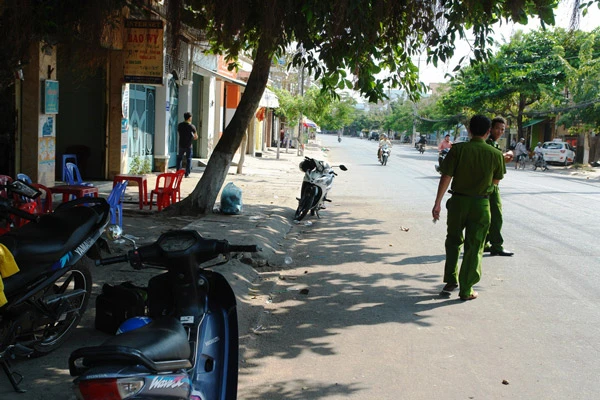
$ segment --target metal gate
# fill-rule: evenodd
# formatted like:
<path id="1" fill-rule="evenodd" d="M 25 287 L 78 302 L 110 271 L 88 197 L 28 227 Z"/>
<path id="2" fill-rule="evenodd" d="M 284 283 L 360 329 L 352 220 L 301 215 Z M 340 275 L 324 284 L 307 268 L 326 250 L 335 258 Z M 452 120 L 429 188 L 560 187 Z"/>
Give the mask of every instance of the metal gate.
<path id="1" fill-rule="evenodd" d="M 128 172 L 132 161 L 136 158 L 143 164 L 147 160 L 153 170 L 153 155 L 155 128 L 155 107 L 156 91 L 153 86 L 135 85 L 130 85 L 129 94 L 129 119 L 128 146 Z"/>

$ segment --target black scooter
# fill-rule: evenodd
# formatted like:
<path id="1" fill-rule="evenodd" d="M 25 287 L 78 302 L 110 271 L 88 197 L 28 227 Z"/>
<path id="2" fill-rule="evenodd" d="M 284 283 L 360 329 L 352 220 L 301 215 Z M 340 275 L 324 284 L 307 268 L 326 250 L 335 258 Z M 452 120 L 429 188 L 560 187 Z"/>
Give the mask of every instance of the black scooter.
<path id="1" fill-rule="evenodd" d="M 231 245 L 225 240 L 204 239 L 196 231 L 178 230 L 162 234 L 155 243 L 134 249 L 123 255 L 99 260 L 98 264 L 105 265 L 128 261 L 135 270 L 150 266 L 165 268 L 167 272 L 150 278 L 148 289 L 148 316 L 153 319 L 148 325 L 110 338 L 100 346 L 82 348 L 73 352 L 69 359 L 70 375 L 78 377 L 73 381 L 79 399 L 143 399 L 152 398 L 171 399 L 234 400 L 237 394 L 238 360 L 238 328 L 235 293 L 221 274 L 206 269 L 201 264 L 232 252 L 255 252 L 259 249 L 255 245 L 241 246 Z M 111 234 L 115 238 L 120 235 L 117 229 Z"/>
<path id="2" fill-rule="evenodd" d="M 92 280 L 89 267 L 94 264 L 90 258 L 97 258 L 100 254 L 98 241 L 110 219 L 110 208 L 105 199 L 88 197 L 61 204 L 53 213 L 37 216 L 26 213 L 14 207 L 10 199 L 14 195 L 34 198 L 41 193 L 36 189 L 20 181 L 15 181 L 2 187 L 8 191 L 9 197 L 0 199 L 0 220 L 10 220 L 10 214 L 33 221 L 18 228 L 14 228 L 0 236 L 0 242 L 13 257 L 19 271 L 2 280 L 7 303 L 0 307 L 0 364 L 16 392 L 24 392 L 19 385 L 24 377 L 11 369 L 10 362 L 17 357 L 35 357 L 42 356 L 54 350 L 64 343 L 78 324 L 86 309 L 92 288 Z"/>

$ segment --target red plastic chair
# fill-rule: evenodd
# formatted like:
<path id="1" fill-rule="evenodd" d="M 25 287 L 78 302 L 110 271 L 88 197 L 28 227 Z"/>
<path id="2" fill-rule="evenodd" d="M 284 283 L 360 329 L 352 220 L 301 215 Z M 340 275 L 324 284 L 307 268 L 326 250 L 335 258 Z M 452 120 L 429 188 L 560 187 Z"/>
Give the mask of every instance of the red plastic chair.
<path id="1" fill-rule="evenodd" d="M 42 192 L 42 195 L 35 199 L 36 203 L 36 207 L 35 214 L 42 214 L 52 212 L 53 208 L 52 201 L 52 194 L 51 190 L 47 187 L 41 184 L 35 183 L 30 184 L 37 189 Z"/>
<path id="2" fill-rule="evenodd" d="M 181 169 L 177 171 L 176 172 L 176 180 L 173 186 L 173 191 L 172 196 L 171 203 L 176 203 L 177 201 L 181 201 L 181 196 L 180 187 L 185 174 L 185 169 Z"/>
<path id="3" fill-rule="evenodd" d="M 162 173 L 157 176 L 155 189 L 151 190 L 150 201 L 150 209 L 152 209 L 153 198 L 156 193 L 157 201 L 158 211 L 161 211 L 164 207 L 168 207 L 171 203 L 174 188 L 174 184 L 177 177 L 177 173 Z"/>

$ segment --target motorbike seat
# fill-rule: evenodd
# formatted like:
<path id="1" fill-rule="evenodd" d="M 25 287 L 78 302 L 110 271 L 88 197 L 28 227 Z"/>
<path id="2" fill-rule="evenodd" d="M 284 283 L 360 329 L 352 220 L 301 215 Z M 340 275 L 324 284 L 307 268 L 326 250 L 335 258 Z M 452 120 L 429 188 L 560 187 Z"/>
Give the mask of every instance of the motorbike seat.
<path id="1" fill-rule="evenodd" d="M 101 345 L 106 346 L 124 346 L 138 349 L 146 356 L 153 361 L 165 361 L 172 360 L 189 359 L 191 352 L 186 332 L 181 323 L 174 318 L 159 318 L 138 329 L 121 334 L 110 338 Z"/>
<path id="2" fill-rule="evenodd" d="M 0 243 L 4 244 L 11 252 L 21 272 L 10 278 L 27 274 L 28 270 L 36 270 L 39 264 L 46 264 L 58 260 L 81 243 L 90 233 L 101 217 L 91 207 L 75 207 L 64 211 L 41 215 L 38 223 L 32 222 L 0 236 Z"/>
<path id="3" fill-rule="evenodd" d="M 164 317 L 152 321 L 141 328 L 111 337 L 99 346 L 81 348 L 72 353 L 69 362 L 72 375 L 78 375 L 82 372 L 77 366 L 78 359 L 83 359 L 83 365 L 87 368 L 115 363 L 127 365 L 135 365 L 142 364 L 156 372 L 164 372 L 191 367 L 190 359 L 191 351 L 186 332 L 182 325 L 177 319 L 170 317 Z"/>

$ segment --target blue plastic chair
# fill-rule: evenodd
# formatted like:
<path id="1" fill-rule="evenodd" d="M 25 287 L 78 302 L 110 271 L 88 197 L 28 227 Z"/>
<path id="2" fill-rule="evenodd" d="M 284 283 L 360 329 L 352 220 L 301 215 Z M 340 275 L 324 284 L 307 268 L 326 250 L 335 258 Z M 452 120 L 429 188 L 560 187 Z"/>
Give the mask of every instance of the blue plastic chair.
<path id="1" fill-rule="evenodd" d="M 27 175 L 23 173 L 18 173 L 17 176 L 17 180 L 19 180 L 28 184 L 32 184 L 33 183 L 30 177 Z"/>
<path id="2" fill-rule="evenodd" d="M 107 201 L 110 206 L 111 224 L 118 224 L 122 229 L 122 206 L 123 198 L 128 182 L 129 181 L 124 181 L 116 184 L 113 188 L 107 199 Z"/>
<path id="3" fill-rule="evenodd" d="M 80 172 L 76 164 L 67 162 L 66 165 L 66 173 L 65 178 L 66 178 L 65 182 L 70 185 L 71 185 L 95 186 L 91 183 L 87 182 L 83 182 L 81 176 Z"/>
<path id="4" fill-rule="evenodd" d="M 77 155 L 75 154 L 63 154 L 62 157 L 62 180 L 63 182 L 67 182 L 66 177 L 67 170 L 66 166 L 67 160 L 74 160 L 74 163 L 77 164 Z"/>

